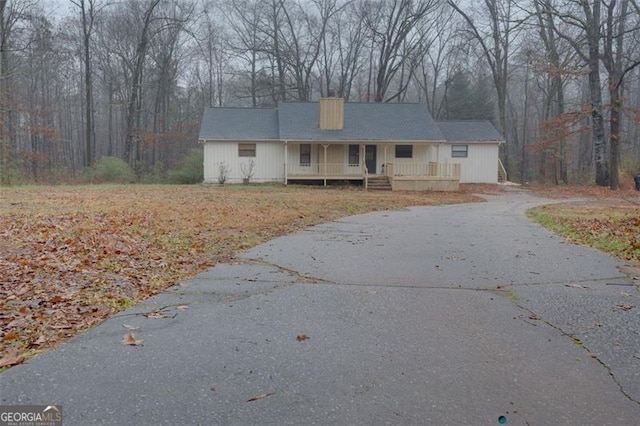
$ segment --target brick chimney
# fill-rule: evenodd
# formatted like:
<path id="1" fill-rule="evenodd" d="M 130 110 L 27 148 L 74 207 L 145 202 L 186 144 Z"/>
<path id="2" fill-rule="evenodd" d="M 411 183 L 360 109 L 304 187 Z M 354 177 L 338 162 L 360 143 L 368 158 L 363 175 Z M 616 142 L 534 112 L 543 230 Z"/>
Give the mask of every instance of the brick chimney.
<path id="1" fill-rule="evenodd" d="M 321 98 L 319 104 L 320 115 L 319 122 L 319 128 L 322 130 L 343 130 L 344 126 L 344 102 L 343 98 L 331 97 L 326 98 Z"/>

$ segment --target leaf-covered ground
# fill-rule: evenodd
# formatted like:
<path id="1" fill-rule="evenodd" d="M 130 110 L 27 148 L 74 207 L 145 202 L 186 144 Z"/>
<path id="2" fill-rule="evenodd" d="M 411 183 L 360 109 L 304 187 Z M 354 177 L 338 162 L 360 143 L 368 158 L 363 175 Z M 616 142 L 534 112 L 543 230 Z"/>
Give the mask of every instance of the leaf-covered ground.
<path id="1" fill-rule="evenodd" d="M 472 194 L 503 191 L 495 185 L 470 185 L 455 193 L 405 193 L 364 191 L 360 189 L 308 187 L 256 186 L 205 187 L 201 186 L 135 186 L 46 187 L 0 188 L 0 369 L 21 362 L 26 358 L 102 321 L 108 316 L 222 261 L 231 259 L 238 253 L 272 238 L 344 216 L 372 211 L 401 209 L 407 206 L 447 204 L 481 201 Z M 576 242 L 589 244 L 640 265 L 640 193 L 629 189 L 616 192 L 596 187 L 528 188 L 540 196 L 558 199 L 579 197 L 588 200 L 579 204 L 556 204 L 533 210 L 532 217 Z"/>
<path id="2" fill-rule="evenodd" d="M 574 197 L 587 198 L 587 200 L 575 203 L 552 204 L 533 209 L 528 212 L 529 217 L 574 242 L 590 246 L 606 252 L 640 266 L 640 193 L 630 190 L 614 192 L 604 188 L 579 188 L 572 193 Z M 569 198 L 570 192 L 565 189 L 555 192 L 555 198 Z M 544 194 L 548 196 L 553 194 Z"/>
<path id="3" fill-rule="evenodd" d="M 200 186 L 134 186 L 45 187 L 0 188 L 0 368 L 19 363 L 24 359 L 98 323 L 113 313 L 134 305 L 139 301 L 238 253 L 276 236 L 287 234 L 311 225 L 358 213 L 401 208 L 416 205 L 430 205 L 480 201 L 472 192 L 496 191 L 496 186 L 469 186 L 457 193 L 401 193 L 364 191 L 360 189 L 308 187 L 247 186 L 206 187 Z"/>
<path id="4" fill-rule="evenodd" d="M 593 185 L 587 185 L 579 186 L 575 185 L 553 186 L 526 186 L 520 187 L 526 190 L 529 190 L 539 196 L 552 199 L 584 198 L 592 201 L 596 203 L 600 203 L 617 200 L 638 200 L 640 193 L 634 189 L 633 184 L 626 181 L 621 183 L 621 189 L 613 192 L 610 188 Z"/>

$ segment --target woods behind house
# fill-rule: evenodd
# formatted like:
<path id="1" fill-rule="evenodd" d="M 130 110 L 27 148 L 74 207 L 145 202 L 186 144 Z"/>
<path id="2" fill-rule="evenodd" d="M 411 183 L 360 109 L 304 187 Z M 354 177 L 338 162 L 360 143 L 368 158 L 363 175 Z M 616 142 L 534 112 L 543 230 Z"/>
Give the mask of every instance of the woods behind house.
<path id="1" fill-rule="evenodd" d="M 123 180 L 147 182 L 198 182 L 201 150 L 197 142 L 200 120 L 205 106 L 274 106 L 280 101 L 311 101 L 323 96 L 339 96 L 350 102 L 418 102 L 427 104 L 435 119 L 490 119 L 506 138 L 501 155 L 512 182 L 592 183 L 617 189 L 621 181 L 640 169 L 640 4 L 637 0 L 586 1 L 568 0 L 151 0 L 0 0 L 0 179 L 2 184 L 97 181 L 105 166 Z"/>

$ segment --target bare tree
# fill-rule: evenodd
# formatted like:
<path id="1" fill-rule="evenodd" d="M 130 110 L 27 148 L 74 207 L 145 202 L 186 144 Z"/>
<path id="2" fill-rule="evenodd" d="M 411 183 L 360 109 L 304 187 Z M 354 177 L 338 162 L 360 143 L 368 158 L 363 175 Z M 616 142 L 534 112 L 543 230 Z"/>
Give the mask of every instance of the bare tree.
<path id="1" fill-rule="evenodd" d="M 314 70 L 322 49 L 330 20 L 340 11 L 343 6 L 339 5 L 337 0 L 311 0 L 313 10 L 308 10 L 302 3 L 294 2 L 281 9 L 285 19 L 286 27 L 282 29 L 282 38 L 281 43 L 285 53 L 284 57 L 293 74 L 298 101 L 308 101 L 311 97 L 311 83 Z M 281 1 L 284 6 L 284 0 Z"/>
<path id="2" fill-rule="evenodd" d="M 10 138 L 11 130 L 11 102 L 9 99 L 9 57 L 8 53 L 10 40 L 13 28 L 18 18 L 11 8 L 8 8 L 8 0 L 0 0 L 0 127 L 0 162 L 0 178 L 2 184 L 10 184 L 12 179 L 9 171 L 11 163 L 12 149 L 12 143 Z"/>
<path id="3" fill-rule="evenodd" d="M 34 0 L 0 0 L 0 184 L 11 184 L 13 180 L 12 175 L 13 162 L 16 146 L 15 128 L 14 124 L 16 107 L 15 103 L 16 95 L 14 82 L 14 72 L 12 64 L 12 54 L 17 48 L 15 41 L 15 34 L 21 23 L 28 18 L 28 13 L 34 6 Z"/>
<path id="4" fill-rule="evenodd" d="M 466 57 L 463 47 L 466 43 L 456 36 L 457 26 L 453 10 L 441 7 L 431 25 L 422 26 L 420 30 L 428 33 L 423 37 L 427 42 L 428 48 L 425 53 L 425 57 L 420 63 L 420 68 L 416 80 L 420 87 L 430 111 L 435 118 L 440 116 L 447 95 L 450 79 L 462 63 L 463 55 Z"/>
<path id="5" fill-rule="evenodd" d="M 424 53 L 424 33 L 417 30 L 421 22 L 427 20 L 430 14 L 437 10 L 438 0 L 394 0 L 390 1 L 366 2 L 362 3 L 364 20 L 370 33 L 371 41 L 371 60 L 375 64 L 374 95 L 374 102 L 387 102 L 397 98 L 406 90 L 408 83 L 402 84 L 395 93 L 389 96 L 387 93 L 398 73 L 403 71 L 408 64 L 412 74 Z M 406 78 L 406 82 L 411 80 Z"/>
<path id="6" fill-rule="evenodd" d="M 284 4 L 283 0 L 271 0 L 267 5 L 267 12 L 261 25 L 261 31 L 272 41 L 268 53 L 271 67 L 272 83 L 272 97 L 274 103 L 286 100 L 287 96 L 286 71 L 286 61 L 283 53 L 282 40 L 282 28 L 286 25 L 284 21 Z"/>
<path id="7" fill-rule="evenodd" d="M 120 18 L 116 11 L 110 11 L 104 19 L 96 23 L 94 60 L 94 80 L 96 84 L 97 97 L 100 101 L 95 104 L 98 111 L 103 118 L 96 123 L 105 142 L 96 146 L 96 156 L 123 156 L 125 141 L 125 133 L 126 111 L 124 106 L 128 97 L 127 89 L 130 85 L 127 80 L 129 59 L 128 48 L 129 34 L 120 27 L 125 25 L 125 20 Z M 119 37 L 115 38 L 117 33 Z"/>
<path id="8" fill-rule="evenodd" d="M 613 0 L 607 3 L 601 0 L 592 2 L 573 0 L 553 8 L 553 15 L 579 31 L 578 37 L 557 30 L 558 35 L 569 42 L 588 67 L 590 102 L 596 178 L 596 185 L 609 186 L 613 189 L 618 189 L 619 148 L 621 95 L 621 87 L 627 74 L 640 64 L 640 60 L 628 57 L 624 51 L 630 47 L 624 44 L 625 36 L 631 31 L 639 31 L 637 18 L 640 13 L 635 0 Z M 610 140 L 606 140 L 606 133 L 601 84 L 601 60 L 606 69 L 609 95 L 612 106 L 609 124 Z M 629 16 L 635 17 L 635 24 L 632 28 L 627 27 Z M 605 9 L 603 16 L 602 9 L 603 5 Z"/>
<path id="9" fill-rule="evenodd" d="M 606 8 L 603 52 L 602 59 L 608 75 L 608 89 L 611 106 L 610 117 L 610 162 L 609 166 L 610 172 L 610 187 L 614 190 L 619 190 L 619 173 L 621 122 L 622 116 L 621 111 L 623 107 L 622 87 L 626 75 L 640 64 L 640 60 L 637 55 L 638 49 L 624 44 L 629 31 L 638 31 L 640 10 L 637 9 L 637 4 L 633 1 L 634 10 L 629 11 L 631 0 L 612 1 L 603 4 Z"/>
<path id="10" fill-rule="evenodd" d="M 165 133 L 171 128 L 172 122 L 177 117 L 171 117 L 170 110 L 173 97 L 176 88 L 180 61 L 186 51 L 182 44 L 182 35 L 185 25 L 194 13 L 194 3 L 187 2 L 165 4 L 162 10 L 162 16 L 158 18 L 160 30 L 156 31 L 150 42 L 149 56 L 152 61 L 151 74 L 152 82 L 155 86 L 153 105 L 152 128 L 152 134 L 145 145 L 150 150 L 150 156 L 147 165 L 155 166 L 161 155 L 160 151 L 160 144 L 165 137 Z"/>
<path id="11" fill-rule="evenodd" d="M 261 24 L 267 15 L 268 11 L 261 0 L 248 1 L 238 0 L 230 0 L 222 10 L 232 34 L 228 43 L 232 55 L 247 65 L 249 81 L 249 96 L 253 107 L 258 106 L 259 90 L 259 77 L 264 70 L 261 63 L 264 59 L 263 56 L 267 54 L 271 45 L 267 36 L 261 29 Z M 207 41 L 209 64 L 209 72 L 212 73 L 213 64 L 216 48 L 215 41 L 210 38 L 216 36 L 210 29 Z M 210 28 L 213 28 L 213 24 L 209 23 Z"/>
<path id="12" fill-rule="evenodd" d="M 141 154 L 140 125 L 141 101 L 142 93 L 143 71 L 149 45 L 152 30 L 151 26 L 154 18 L 154 13 L 161 0 L 148 0 L 141 11 L 142 15 L 137 42 L 133 59 L 134 63 L 132 68 L 130 93 L 127 110 L 126 137 L 124 155 L 125 160 L 137 168 L 137 163 L 140 159 Z"/>
<path id="13" fill-rule="evenodd" d="M 355 78 L 362 68 L 362 63 L 361 58 L 364 46 L 365 26 L 360 14 L 354 3 L 350 3 L 339 16 L 335 31 L 337 36 L 338 50 L 338 82 L 336 95 L 343 98 L 348 101 L 350 96 L 353 83 Z"/>
<path id="14" fill-rule="evenodd" d="M 85 167 L 91 166 L 94 160 L 95 129 L 94 120 L 93 87 L 92 75 L 93 77 L 91 50 L 92 35 L 95 27 L 96 14 L 105 6 L 100 4 L 98 0 L 68 0 L 75 6 L 80 9 L 81 16 L 83 57 L 84 65 L 85 101 Z"/>
<path id="15" fill-rule="evenodd" d="M 453 0 L 448 0 L 448 4 L 456 10 L 466 21 L 470 36 L 478 42 L 482 52 L 490 68 L 497 95 L 500 128 L 504 133 L 507 143 L 504 153 L 505 165 L 509 170 L 509 142 L 510 138 L 507 120 L 508 79 L 509 73 L 509 57 L 514 35 L 517 28 L 512 8 L 513 0 L 500 1 L 496 0 L 483 0 L 484 19 L 474 20 L 470 14 L 466 12 Z"/>
<path id="16" fill-rule="evenodd" d="M 601 186 L 609 185 L 610 174 L 606 139 L 605 134 L 601 87 L 600 66 L 601 16 L 601 1 L 595 0 L 592 5 L 585 1 L 581 1 L 582 16 L 576 15 L 568 15 L 563 19 L 567 22 L 580 28 L 584 32 L 587 43 L 586 48 L 575 41 L 563 36 L 572 43 L 578 54 L 586 60 L 589 68 L 589 89 L 591 100 L 591 114 L 593 126 L 594 154 L 596 169 L 596 183 Z"/>
<path id="17" fill-rule="evenodd" d="M 565 112 L 564 77 L 567 73 L 568 61 L 572 60 L 573 55 L 565 55 L 565 60 L 562 60 L 560 54 L 559 41 L 556 35 L 557 30 L 554 16 L 552 12 L 551 0 L 534 0 L 538 29 L 538 33 L 545 49 L 542 58 L 538 60 L 541 70 L 547 78 L 548 82 L 545 88 L 547 95 L 542 114 L 544 121 L 555 120 L 561 117 Z M 554 176 L 556 184 L 562 181 L 567 184 L 569 180 L 568 173 L 566 143 L 564 136 L 560 136 L 559 144 L 559 173 Z M 551 133 L 543 137 L 552 137 Z"/>
<path id="18" fill-rule="evenodd" d="M 354 0 L 348 0 L 341 5 L 337 5 L 338 8 L 332 18 L 327 20 L 327 28 L 321 44 L 321 51 L 317 63 L 321 94 L 326 96 L 331 93 L 348 101 L 353 83 L 355 78 L 362 68 L 361 57 L 364 45 L 365 27 L 360 15 L 360 10 Z"/>

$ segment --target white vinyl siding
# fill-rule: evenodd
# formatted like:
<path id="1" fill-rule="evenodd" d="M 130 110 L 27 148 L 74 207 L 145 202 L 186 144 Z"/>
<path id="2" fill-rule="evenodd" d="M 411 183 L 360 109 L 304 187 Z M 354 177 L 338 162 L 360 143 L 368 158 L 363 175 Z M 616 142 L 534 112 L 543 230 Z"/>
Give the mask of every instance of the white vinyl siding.
<path id="1" fill-rule="evenodd" d="M 395 145 L 391 143 L 377 143 L 377 160 L 376 171 L 381 172 L 383 163 L 405 164 L 434 162 L 445 163 L 461 163 L 461 183 L 497 183 L 498 157 L 498 143 L 480 143 L 476 142 L 466 143 L 454 143 L 428 144 L 413 143 L 413 158 L 395 158 Z M 284 158 L 285 148 L 284 143 L 279 141 L 258 142 L 234 141 L 204 142 L 204 170 L 206 183 L 218 183 L 219 163 L 223 162 L 230 168 L 226 183 L 242 183 L 242 177 L 241 166 L 254 159 L 255 165 L 252 182 L 284 182 Z M 327 163 L 343 164 L 344 173 L 353 173 L 354 167 L 349 167 L 349 151 L 348 144 L 331 144 L 327 149 Z M 314 167 L 297 167 L 301 170 L 291 170 L 292 165 L 298 165 L 300 160 L 300 143 L 289 143 L 287 148 L 288 156 L 287 162 L 290 168 L 290 173 L 311 173 Z M 324 160 L 324 147 L 320 144 L 311 144 L 311 164 L 321 164 Z M 255 143 L 255 157 L 239 157 L 239 144 Z M 467 158 L 452 158 L 452 145 L 468 145 Z M 362 151 L 360 151 L 360 160 L 362 160 Z M 363 149 L 364 143 L 358 145 Z"/>
<path id="2" fill-rule="evenodd" d="M 314 174 L 318 174 L 322 163 L 330 164 L 329 170 L 336 170 L 336 165 L 342 165 L 337 172 L 341 174 L 354 174 L 354 166 L 348 165 L 349 157 L 349 152 L 348 145 L 344 144 L 330 144 L 326 150 L 326 162 L 324 156 L 325 150 L 322 144 L 310 144 L 311 149 L 310 156 L 310 165 L 306 166 L 301 163 L 301 147 L 306 144 L 293 143 L 289 143 L 288 148 L 288 156 L 287 160 L 290 173 L 297 175 Z"/>
<path id="3" fill-rule="evenodd" d="M 394 158 L 396 151 L 394 145 L 388 145 L 385 147 L 379 147 L 379 153 L 383 153 L 382 155 L 379 155 L 379 160 L 384 164 L 384 153 L 386 147 L 387 158 L 386 162 L 387 162 L 399 165 L 405 165 L 409 167 L 413 164 L 423 163 L 427 163 L 431 161 L 435 161 L 435 159 L 430 157 L 430 146 L 419 144 L 413 144 L 412 153 L 412 158 Z"/>
<path id="4" fill-rule="evenodd" d="M 239 157 L 239 146 L 249 143 L 233 141 L 204 142 L 204 183 L 218 183 L 220 163 L 224 162 L 230 169 L 226 183 L 241 183 L 243 178 L 241 165 L 248 166 L 249 161 L 254 160 L 254 174 L 250 182 L 269 182 L 273 181 L 284 182 L 284 150 L 283 143 L 278 141 L 270 142 L 251 142 L 255 147 L 255 157 Z"/>
<path id="5" fill-rule="evenodd" d="M 456 158 L 452 157 L 452 145 L 459 146 L 464 144 L 442 144 L 440 152 L 440 162 L 461 164 L 461 183 L 497 183 L 498 159 L 498 143 L 473 143 L 465 144 L 468 148 L 467 154 L 467 158 Z"/>
<path id="6" fill-rule="evenodd" d="M 311 174 L 315 173 L 315 169 L 307 165 L 301 165 L 300 161 L 301 159 L 301 144 L 295 143 L 289 143 L 287 151 L 288 153 L 287 163 L 289 167 L 290 172 L 294 172 L 296 174 Z M 310 164 L 314 164 L 319 162 L 318 145 L 314 144 L 310 144 Z"/>

